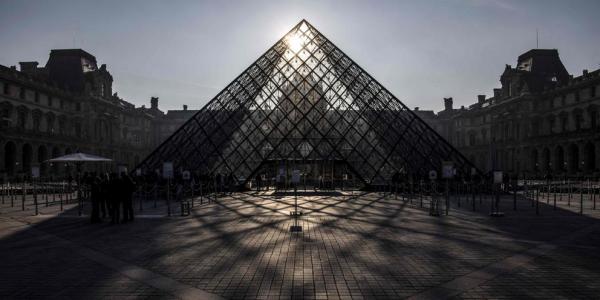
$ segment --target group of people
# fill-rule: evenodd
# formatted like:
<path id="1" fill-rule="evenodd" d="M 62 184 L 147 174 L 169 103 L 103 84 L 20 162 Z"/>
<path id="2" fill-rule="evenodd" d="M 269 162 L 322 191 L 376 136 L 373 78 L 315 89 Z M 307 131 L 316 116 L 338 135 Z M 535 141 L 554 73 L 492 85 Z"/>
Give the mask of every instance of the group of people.
<path id="1" fill-rule="evenodd" d="M 108 173 L 101 176 L 91 173 L 84 176 L 84 183 L 89 186 L 90 196 L 92 206 L 91 219 L 91 223 L 101 223 L 105 218 L 110 218 L 110 224 L 116 224 L 133 221 L 134 217 L 133 202 L 133 194 L 135 190 L 135 183 L 127 173 L 123 172 L 121 174 L 113 173 Z"/>

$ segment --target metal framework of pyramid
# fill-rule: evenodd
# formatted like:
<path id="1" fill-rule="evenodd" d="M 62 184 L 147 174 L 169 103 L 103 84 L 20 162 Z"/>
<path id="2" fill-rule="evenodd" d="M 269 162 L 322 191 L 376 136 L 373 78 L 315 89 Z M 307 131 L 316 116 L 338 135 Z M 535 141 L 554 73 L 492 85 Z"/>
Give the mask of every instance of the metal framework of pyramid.
<path id="1" fill-rule="evenodd" d="M 265 161 L 297 160 L 320 161 L 343 161 L 366 184 L 386 184 L 396 172 L 423 176 L 431 170 L 440 171 L 443 161 L 452 161 L 459 174 L 469 174 L 473 165 L 421 119 L 311 25 L 303 20 L 260 57 L 147 157 L 137 168 L 144 170 L 161 170 L 163 162 L 172 162 L 176 170 L 186 170 L 207 174 L 233 174 L 237 179 L 249 180 Z"/>

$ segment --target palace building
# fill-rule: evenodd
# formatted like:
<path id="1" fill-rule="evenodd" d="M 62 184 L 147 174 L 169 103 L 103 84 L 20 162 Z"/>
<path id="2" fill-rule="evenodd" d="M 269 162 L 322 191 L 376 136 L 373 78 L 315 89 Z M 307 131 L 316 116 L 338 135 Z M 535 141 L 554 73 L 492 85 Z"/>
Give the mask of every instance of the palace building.
<path id="1" fill-rule="evenodd" d="M 20 62 L 20 68 L 0 66 L 0 178 L 8 179 L 18 176 L 29 176 L 32 166 L 39 166 L 42 176 L 50 175 L 57 176 L 64 175 L 73 168 L 67 165 L 41 163 L 47 159 L 75 152 L 84 152 L 112 158 L 117 164 L 132 167 L 136 164 L 172 130 L 184 121 L 174 118 L 171 111 L 165 114 L 158 107 L 158 98 L 152 97 L 150 108 L 138 107 L 120 98 L 112 89 L 113 78 L 104 64 L 98 67 L 96 59 L 92 54 L 80 49 L 51 50 L 49 59 L 44 67 L 39 67 L 37 62 Z"/>
<path id="2" fill-rule="evenodd" d="M 589 73 L 586 69 L 577 77 L 569 74 L 561 62 L 557 49 L 533 49 L 519 56 L 516 69 L 508 64 L 500 77 L 501 87 L 493 90 L 493 97 L 477 96 L 477 102 L 468 107 L 454 108 L 452 98 L 444 99 L 445 109 L 436 114 L 429 112 L 421 112 L 425 120 L 482 170 L 501 170 L 514 174 L 529 176 L 541 176 L 547 174 L 558 176 L 591 176 L 596 177 L 600 175 L 600 69 Z"/>

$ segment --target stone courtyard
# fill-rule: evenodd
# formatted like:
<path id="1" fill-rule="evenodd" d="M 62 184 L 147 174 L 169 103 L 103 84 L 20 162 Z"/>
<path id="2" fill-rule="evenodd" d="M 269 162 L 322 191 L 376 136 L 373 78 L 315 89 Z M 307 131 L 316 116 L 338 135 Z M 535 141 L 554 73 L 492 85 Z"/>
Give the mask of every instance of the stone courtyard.
<path id="1" fill-rule="evenodd" d="M 194 206 L 190 216 L 181 217 L 175 204 L 171 218 L 165 215 L 164 203 L 155 207 L 148 201 L 133 223 L 114 225 L 89 223 L 88 215 L 78 216 L 75 204 L 68 204 L 62 213 L 55 204 L 43 208 L 40 215 L 33 217 L 30 205 L 24 211 L 3 204 L 0 213 L 0 298 L 119 299 L 123 298 L 246 299 L 393 299 L 549 298 L 590 299 L 600 295 L 600 214 L 587 206 L 581 216 L 577 207 L 561 201 L 555 211 L 542 200 L 538 216 L 528 200 L 519 199 L 517 210 L 513 210 L 511 197 L 502 198 L 501 210 L 506 214 L 501 218 L 489 218 L 488 198 L 476 199 L 476 211 L 472 211 L 470 199 L 464 196 L 460 209 L 456 198 L 452 199 L 449 215 L 429 216 L 427 198 L 422 208 L 419 197 L 408 199 L 394 194 L 356 192 L 302 193 L 298 198 L 302 233 L 290 233 L 294 198 L 293 193 L 253 192 L 226 195 Z"/>

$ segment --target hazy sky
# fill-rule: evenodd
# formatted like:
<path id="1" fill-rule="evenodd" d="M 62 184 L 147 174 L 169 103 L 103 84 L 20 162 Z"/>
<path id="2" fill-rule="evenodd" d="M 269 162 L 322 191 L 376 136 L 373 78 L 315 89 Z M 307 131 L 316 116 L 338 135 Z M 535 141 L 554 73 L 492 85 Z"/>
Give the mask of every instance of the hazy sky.
<path id="1" fill-rule="evenodd" d="M 569 73 L 580 76 L 582 69 L 594 70 L 600 68 L 600 1 L 505 1 L 501 0 L 393 1 L 57 1 L 0 1 L 0 64 L 8 66 L 35 60 L 45 65 L 51 48 L 81 48 L 95 55 L 99 64 L 107 64 L 114 78 L 114 90 L 123 98 L 137 105 L 148 104 L 150 96 L 159 96 L 161 109 L 180 109 L 183 103 L 196 110 L 213 97 L 299 21 L 305 18 L 348 55 L 410 107 L 439 110 L 442 106 L 442 98 L 452 96 L 457 106 L 475 103 L 477 94 L 491 95 L 493 87 L 499 87 L 499 77 L 506 63 L 515 66 L 518 55 L 536 46 L 536 27 L 539 31 L 540 48 L 557 48 Z"/>

